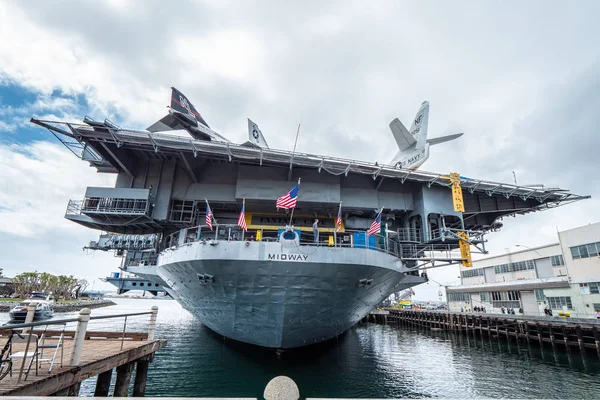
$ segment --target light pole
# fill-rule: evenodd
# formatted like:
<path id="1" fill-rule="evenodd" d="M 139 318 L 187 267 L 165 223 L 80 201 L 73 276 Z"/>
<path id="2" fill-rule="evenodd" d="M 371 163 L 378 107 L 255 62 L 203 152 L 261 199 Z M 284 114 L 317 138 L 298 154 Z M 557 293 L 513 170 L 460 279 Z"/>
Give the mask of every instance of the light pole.
<path id="1" fill-rule="evenodd" d="M 541 256 L 541 254 L 536 250 L 528 246 L 519 244 L 516 244 L 515 247 L 523 247 L 530 250 L 534 251 L 536 253 Z"/>

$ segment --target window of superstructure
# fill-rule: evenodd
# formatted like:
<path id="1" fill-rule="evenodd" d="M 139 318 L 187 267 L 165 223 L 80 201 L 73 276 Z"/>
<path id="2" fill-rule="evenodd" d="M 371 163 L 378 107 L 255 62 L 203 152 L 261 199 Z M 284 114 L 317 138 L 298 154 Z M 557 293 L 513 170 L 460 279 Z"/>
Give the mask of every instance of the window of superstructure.
<path id="1" fill-rule="evenodd" d="M 480 295 L 480 300 L 483 302 L 489 302 L 489 293 L 487 292 L 481 292 Z"/>
<path id="2" fill-rule="evenodd" d="M 563 266 L 564 264 L 564 260 L 562 255 L 558 255 L 556 256 L 552 256 L 550 257 L 553 268 L 555 266 Z"/>
<path id="3" fill-rule="evenodd" d="M 551 309 L 562 309 L 564 305 L 565 306 L 569 309 L 570 309 L 574 308 L 572 306 L 571 297 L 563 296 L 559 297 L 548 297 L 546 298 Z"/>

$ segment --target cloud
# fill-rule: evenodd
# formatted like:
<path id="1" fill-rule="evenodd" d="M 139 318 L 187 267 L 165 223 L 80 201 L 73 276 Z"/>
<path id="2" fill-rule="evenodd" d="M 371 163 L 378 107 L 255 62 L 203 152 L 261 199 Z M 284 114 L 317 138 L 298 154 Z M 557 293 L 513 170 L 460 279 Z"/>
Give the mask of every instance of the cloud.
<path id="1" fill-rule="evenodd" d="M 98 174 L 91 168 L 87 167 L 70 152 L 58 144 L 42 141 L 24 145 L 16 144 L 9 145 L 0 143 L 0 186 L 2 194 L 0 198 L 0 216 L 2 220 L 0 231 L 16 236 L 41 240 L 51 234 L 72 232 L 77 226 L 63 218 L 69 199 L 81 199 L 83 195 L 82 190 L 85 186 L 114 186 L 115 176 Z"/>
<path id="2" fill-rule="evenodd" d="M 126 127 L 145 128 L 164 115 L 170 85 L 179 88 L 189 97 L 212 127 L 238 143 L 245 140 L 246 116 L 257 122 L 272 147 L 292 150 L 297 124 L 301 123 L 298 151 L 383 162 L 393 158 L 396 147 L 387 125 L 394 117 L 410 122 L 423 99 L 431 102 L 430 135 L 435 136 L 464 131 L 463 138 L 433 148 L 425 169 L 442 172 L 456 171 L 474 178 L 512 182 L 514 170 L 519 182 L 560 186 L 597 197 L 597 140 L 600 47 L 594 42 L 600 31 L 594 17 L 600 12 L 599 2 L 582 1 L 567 9 L 560 4 L 537 1 L 516 5 L 489 2 L 415 3 L 384 1 L 365 7 L 362 1 L 305 2 L 301 4 L 262 2 L 181 2 L 174 8 L 160 2 L 91 2 L 59 1 L 0 2 L 0 38 L 0 85 L 20 85 L 35 94 L 36 98 L 19 109 L 5 100 L 0 110 L 0 129 L 19 137 L 30 114 L 79 119 L 86 114 L 99 119 L 107 117 Z M 516 243 L 533 245 L 555 240 L 555 230 L 586 224 L 599 205 L 595 198 L 577 205 L 505 220 L 505 232 L 490 235 L 489 250 L 500 252 Z M 61 171 L 42 150 L 56 157 L 60 154 L 38 146 L 30 148 L 2 147 L 1 168 L 21 178 L 25 187 L 41 182 L 53 197 L 62 193 L 60 215 L 64 214 L 65 192 L 78 199 L 92 180 L 87 175 L 66 189 L 60 175 L 42 172 L 47 169 L 73 175 L 77 169 L 98 177 L 72 158 L 69 171 Z M 37 227 L 25 222 L 34 190 L 11 191 L 0 207 L 17 212 L 10 219 L 21 235 L 32 236 Z M 446 273 L 445 279 L 456 279 L 457 267 L 432 270 L 430 277 Z M 20 163 L 20 171 L 4 160 Z M 428 296 L 437 297 L 437 287 L 429 291 Z M 8 177 L 0 177 L 2 185 L 9 183 Z"/>

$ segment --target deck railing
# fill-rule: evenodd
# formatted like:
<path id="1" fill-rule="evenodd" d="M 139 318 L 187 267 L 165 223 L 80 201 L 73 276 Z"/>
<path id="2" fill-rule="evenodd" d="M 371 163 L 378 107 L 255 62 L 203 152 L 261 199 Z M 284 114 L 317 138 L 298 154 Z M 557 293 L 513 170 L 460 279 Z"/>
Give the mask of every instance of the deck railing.
<path id="1" fill-rule="evenodd" d="M 422 243 L 418 241 L 411 242 L 407 238 L 419 237 L 420 233 L 419 229 L 407 229 L 395 231 L 389 231 L 387 235 L 374 234 L 369 236 L 366 231 L 352 230 L 347 229 L 343 232 L 320 232 L 318 241 L 314 240 L 312 231 L 300 231 L 299 246 L 305 246 L 355 248 L 365 248 L 389 254 L 400 259 L 413 261 L 425 259 L 438 259 L 460 261 L 460 256 L 456 254 L 457 247 L 456 243 Z M 202 225 L 184 229 L 173 233 L 166 237 L 159 248 L 160 251 L 176 248 L 200 241 L 256 241 L 275 242 L 279 241 L 278 231 L 258 229 L 253 229 L 245 232 L 236 224 L 215 224 L 212 231 L 207 225 Z M 432 253 L 443 253 L 443 255 L 432 255 Z"/>

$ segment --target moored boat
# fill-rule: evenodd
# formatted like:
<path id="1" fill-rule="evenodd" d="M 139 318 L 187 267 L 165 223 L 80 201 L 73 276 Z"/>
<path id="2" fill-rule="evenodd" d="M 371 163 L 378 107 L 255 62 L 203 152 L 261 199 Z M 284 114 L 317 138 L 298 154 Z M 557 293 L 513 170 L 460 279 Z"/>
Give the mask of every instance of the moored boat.
<path id="1" fill-rule="evenodd" d="M 16 321 L 25 321 L 27 314 L 32 306 L 32 303 L 37 303 L 34 316 L 34 320 L 42 320 L 52 318 L 54 314 L 54 310 L 53 309 L 50 301 L 31 298 L 21 302 L 12 309 L 9 313 L 11 320 Z"/>

